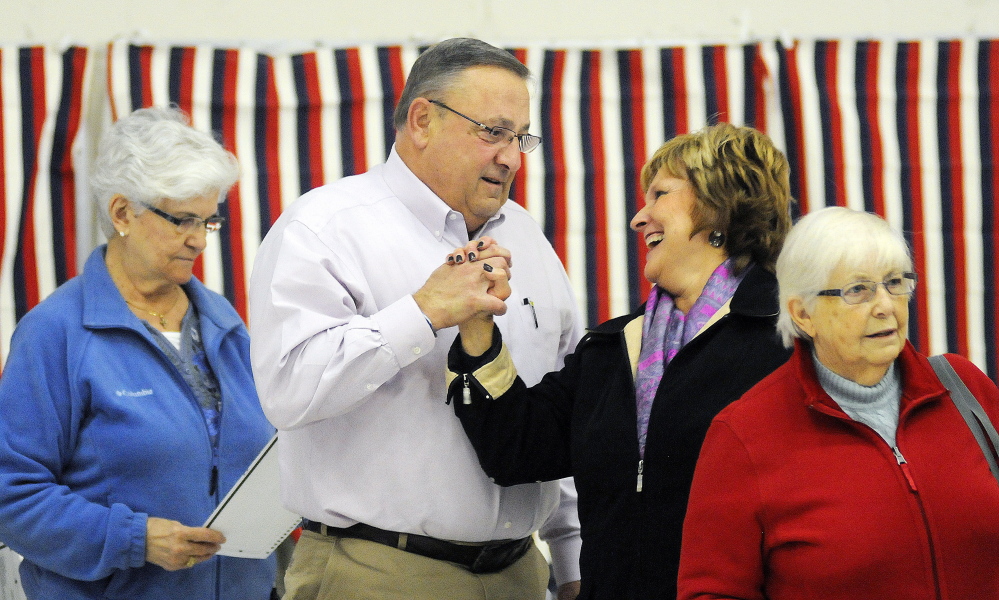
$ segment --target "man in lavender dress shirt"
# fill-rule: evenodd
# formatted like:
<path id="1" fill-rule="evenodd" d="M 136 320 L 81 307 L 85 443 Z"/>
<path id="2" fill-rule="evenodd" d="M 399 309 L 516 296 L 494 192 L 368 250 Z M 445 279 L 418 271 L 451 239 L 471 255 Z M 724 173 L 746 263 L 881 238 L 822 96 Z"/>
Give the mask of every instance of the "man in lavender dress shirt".
<path id="1" fill-rule="evenodd" d="M 549 567 L 530 536 L 538 529 L 550 546 L 560 598 L 574 598 L 578 589 L 579 534 L 574 489 L 570 481 L 499 487 L 487 477 L 451 408 L 445 405 L 445 363 L 459 321 L 497 301 L 478 286 L 483 270 L 477 263 L 441 266 L 450 250 L 489 235 L 514 259 L 507 312 L 495 320 L 511 347 L 521 376 L 531 384 L 560 365 L 581 334 L 570 284 L 559 260 L 530 215 L 507 196 L 525 153 L 541 142 L 530 133 L 529 71 L 506 51 L 472 39 L 451 39 L 429 48 L 414 64 L 395 115 L 396 140 L 387 162 L 364 173 L 309 191 L 286 210 L 267 235 L 257 254 L 250 285 L 251 359 L 264 412 L 279 431 L 282 501 L 306 520 L 305 532 L 297 545 L 286 579 L 286 600 L 356 598 L 517 600 L 545 598 Z"/>

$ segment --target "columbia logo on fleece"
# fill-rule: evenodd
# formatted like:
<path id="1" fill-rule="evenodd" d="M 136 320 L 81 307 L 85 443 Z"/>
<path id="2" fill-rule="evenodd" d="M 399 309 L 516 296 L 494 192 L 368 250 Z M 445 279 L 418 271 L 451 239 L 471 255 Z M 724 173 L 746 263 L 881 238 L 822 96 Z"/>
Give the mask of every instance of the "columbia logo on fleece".
<path id="1" fill-rule="evenodd" d="M 116 395 L 120 397 L 139 397 L 151 395 L 154 393 L 151 389 L 142 389 L 137 391 L 125 390 L 117 390 Z"/>

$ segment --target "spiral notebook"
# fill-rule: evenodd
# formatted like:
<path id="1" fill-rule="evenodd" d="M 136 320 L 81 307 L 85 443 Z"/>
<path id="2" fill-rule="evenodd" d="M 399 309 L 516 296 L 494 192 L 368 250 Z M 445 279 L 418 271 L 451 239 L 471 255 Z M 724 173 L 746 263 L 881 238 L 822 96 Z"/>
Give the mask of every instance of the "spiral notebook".
<path id="1" fill-rule="evenodd" d="M 301 517 L 285 509 L 280 502 L 278 458 L 275 448 L 276 434 L 266 445 L 203 525 L 225 534 L 226 540 L 218 554 L 226 556 L 261 559 L 267 558 L 288 535 L 301 524 Z"/>

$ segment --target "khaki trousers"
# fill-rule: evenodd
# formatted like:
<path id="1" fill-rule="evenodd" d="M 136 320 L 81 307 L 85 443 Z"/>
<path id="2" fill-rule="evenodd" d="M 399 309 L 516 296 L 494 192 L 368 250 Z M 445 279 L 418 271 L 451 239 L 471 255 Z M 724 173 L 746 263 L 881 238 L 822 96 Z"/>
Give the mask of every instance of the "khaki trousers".
<path id="1" fill-rule="evenodd" d="M 487 574 L 474 574 L 464 568 L 449 562 L 432 559 L 366 540 L 325 536 L 305 530 L 296 546 L 285 578 L 286 600 L 544 600 L 549 578 L 548 565 L 538 548 L 533 545 L 526 555 L 502 572 Z"/>

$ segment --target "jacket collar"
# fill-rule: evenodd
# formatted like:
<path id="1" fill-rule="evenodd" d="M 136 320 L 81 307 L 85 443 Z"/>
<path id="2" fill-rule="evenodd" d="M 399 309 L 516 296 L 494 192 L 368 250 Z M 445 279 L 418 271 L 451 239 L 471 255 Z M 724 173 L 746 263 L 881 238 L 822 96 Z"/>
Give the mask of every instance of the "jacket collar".
<path id="1" fill-rule="evenodd" d="M 128 307 L 113 281 L 105 263 L 106 244 L 94 250 L 88 258 L 81 275 L 83 291 L 83 326 L 90 329 L 111 328 L 126 328 L 144 335 L 149 335 L 141 322 Z M 224 298 L 208 290 L 200 281 L 192 277 L 190 281 L 182 286 L 198 311 L 203 330 L 205 324 L 210 323 L 223 332 L 240 327 L 242 321 Z M 208 338 L 207 332 L 203 331 L 203 335 Z"/>
<path id="2" fill-rule="evenodd" d="M 728 312 L 748 317 L 759 318 L 775 317 L 779 311 L 778 289 L 775 276 L 766 269 L 753 265 L 735 292 L 731 300 L 716 313 L 719 318 Z M 613 334 L 621 332 L 629 322 L 644 317 L 646 303 L 642 302 L 629 314 L 614 318 L 587 330 L 593 333 L 602 334 Z M 705 329 L 719 319 L 713 318 L 708 322 Z"/>
<path id="3" fill-rule="evenodd" d="M 900 419 L 908 412 L 919 406 L 939 399 L 947 394 L 947 390 L 937 377 L 927 358 L 915 350 L 911 343 L 907 340 L 896 361 L 902 388 Z M 795 341 L 795 350 L 789 362 L 793 367 L 804 390 L 804 404 L 840 417 L 849 418 L 820 385 L 813 362 L 811 344 L 800 339 Z"/>
<path id="4" fill-rule="evenodd" d="M 775 275 L 764 268 L 754 264 L 750 268 L 731 300 L 731 313 L 745 316 L 761 318 L 776 317 L 779 312 L 778 284 Z"/>
<path id="5" fill-rule="evenodd" d="M 768 271 L 753 265 L 731 299 L 722 306 L 702 328 L 697 335 L 706 330 L 723 317 L 730 313 L 755 318 L 764 318 L 777 316 L 779 304 L 777 294 L 777 283 L 774 275 Z M 641 346 L 645 307 L 645 302 L 635 308 L 632 313 L 609 320 L 587 331 L 597 335 L 612 335 L 623 333 L 633 376 L 636 374 Z"/>

